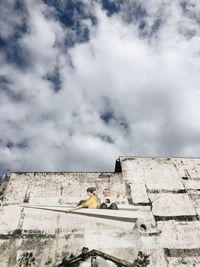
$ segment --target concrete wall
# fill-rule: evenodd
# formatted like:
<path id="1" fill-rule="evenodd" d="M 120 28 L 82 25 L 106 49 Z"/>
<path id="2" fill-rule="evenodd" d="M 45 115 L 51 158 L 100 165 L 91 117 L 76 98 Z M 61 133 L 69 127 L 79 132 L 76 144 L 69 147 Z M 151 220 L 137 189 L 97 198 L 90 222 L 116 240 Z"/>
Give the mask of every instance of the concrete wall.
<path id="1" fill-rule="evenodd" d="M 160 247 L 164 252 L 164 256 L 168 266 L 200 266 L 200 223 L 199 219 L 200 203 L 200 192 L 199 188 L 200 176 L 200 159 L 186 158 L 154 158 L 132 157 L 120 157 L 123 177 L 125 181 L 126 186 L 129 190 L 129 202 L 135 205 L 149 205 L 152 214 L 155 221 L 155 228 L 157 233 L 152 241 L 152 237 L 146 237 L 142 238 L 144 242 L 142 246 L 144 251 L 147 243 L 147 248 L 146 252 L 153 250 L 153 254 Z"/>
<path id="2" fill-rule="evenodd" d="M 96 249 L 115 257 L 131 262 L 136 259 L 139 251 L 150 255 L 150 262 L 148 266 L 200 266 L 200 224 L 199 220 L 200 204 L 200 159 L 184 158 L 169 158 L 120 157 L 122 173 L 12 173 L 6 176 L 0 188 L 1 207 L 0 212 L 0 266 L 4 267 L 21 266 L 47 266 L 56 266 L 71 255 L 79 255 L 82 248 Z M 105 187 L 109 187 L 113 190 L 124 192 L 125 196 L 120 199 L 119 211 L 85 210 L 71 214 L 63 213 L 67 205 L 74 205 L 81 199 L 86 198 L 85 189 L 94 185 L 100 193 Z M 99 260 L 99 266 L 114 266 L 109 261 Z M 46 210 L 35 208 L 26 208 L 19 205 L 25 204 L 37 207 L 47 206 Z M 87 262 L 79 266 L 84 266 L 91 263 Z"/>

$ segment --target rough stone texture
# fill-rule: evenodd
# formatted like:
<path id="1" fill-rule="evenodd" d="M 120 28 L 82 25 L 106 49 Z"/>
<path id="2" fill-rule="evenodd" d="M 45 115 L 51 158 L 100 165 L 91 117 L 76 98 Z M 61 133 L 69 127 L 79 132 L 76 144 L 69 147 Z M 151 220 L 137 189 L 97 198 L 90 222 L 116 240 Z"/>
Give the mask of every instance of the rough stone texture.
<path id="1" fill-rule="evenodd" d="M 150 228 L 152 237 L 148 237 L 141 233 L 145 237 L 142 237 L 142 243 L 143 249 L 153 250 L 153 255 L 159 251 L 159 246 L 162 252 L 156 260 L 152 255 L 152 266 L 160 265 L 164 267 L 164 263 L 160 260 L 164 257 L 166 266 L 200 266 L 200 245 L 199 230 L 200 224 L 199 220 L 200 210 L 200 159 L 196 158 L 154 158 L 132 157 L 120 157 L 122 172 L 123 176 L 128 187 L 129 202 L 136 204 L 140 201 L 140 204 L 147 205 L 149 199 L 150 206 L 156 225 L 157 234 L 154 238 L 153 224 Z"/>
<path id="2" fill-rule="evenodd" d="M 135 158 L 121 157 L 122 167 L 123 174 L 125 179 L 134 184 L 137 183 L 139 187 L 139 185 L 145 185 L 148 190 L 152 192 L 165 191 L 174 191 L 183 190 L 184 187 L 179 174 L 173 163 L 170 159 L 154 158 Z M 139 191 L 136 193 L 139 195 Z M 136 188 L 136 192 L 137 190 L 139 188 Z M 145 193 L 142 191 L 143 195 Z"/>
<path id="3" fill-rule="evenodd" d="M 40 267 L 57 266 L 65 259 L 69 258 L 71 254 L 75 256 L 79 255 L 83 247 L 98 250 L 123 260 L 134 263 L 139 251 L 150 255 L 150 262 L 147 266 L 180 266 L 200 266 L 200 159 L 194 158 L 156 158 L 134 157 L 120 157 L 117 168 L 123 172 L 111 173 L 14 173 L 6 174 L 0 186 L 0 267 L 16 267 L 33 266 Z M 79 200 L 86 198 L 85 189 L 91 186 L 95 186 L 100 194 L 105 187 L 109 187 L 113 190 L 123 192 L 124 196 L 119 199 L 119 211 L 83 209 L 69 214 L 64 213 L 64 210 L 77 204 Z M 98 258 L 99 266 L 115 266 L 112 262 Z M 90 266 L 90 260 L 80 263 L 80 266 Z"/>
<path id="4" fill-rule="evenodd" d="M 94 186 L 99 190 L 112 185 L 115 190 L 124 190 L 123 185 L 122 174 L 106 173 L 12 173 L 10 177 L 9 185 L 6 190 L 6 196 L 4 199 L 4 203 L 9 204 L 15 204 L 24 202 L 27 198 L 28 203 L 39 204 L 73 204 L 77 203 L 77 199 L 81 199 L 85 198 L 86 193 L 85 191 L 87 187 Z"/>
<path id="5" fill-rule="evenodd" d="M 157 194 L 150 194 L 149 193 L 152 204 L 152 211 L 154 215 L 155 216 L 160 218 L 161 220 L 162 218 L 166 219 L 174 217 L 174 218 L 179 217 L 184 216 L 190 218 L 190 217 L 196 219 L 196 215 L 197 215 L 192 203 L 190 196 L 186 194 L 160 193 Z"/>

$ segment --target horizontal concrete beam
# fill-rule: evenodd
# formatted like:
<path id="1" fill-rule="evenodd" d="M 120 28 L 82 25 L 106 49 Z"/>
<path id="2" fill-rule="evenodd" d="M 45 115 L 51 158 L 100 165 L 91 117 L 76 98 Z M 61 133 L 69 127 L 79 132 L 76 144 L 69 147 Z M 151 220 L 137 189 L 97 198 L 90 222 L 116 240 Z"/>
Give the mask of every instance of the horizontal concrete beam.
<path id="1" fill-rule="evenodd" d="M 137 219 L 141 217 L 142 217 L 142 212 L 137 211 L 133 211 L 127 210 L 128 211 L 122 210 L 114 210 L 94 209 L 89 209 L 83 208 L 79 210 L 77 210 L 66 214 L 71 214 L 69 213 L 75 214 L 92 217 L 104 218 L 105 219 L 121 221 L 126 222 L 136 222 Z M 40 209 L 48 211 L 60 212 L 64 213 L 68 210 L 67 209 L 62 207 L 58 208 L 46 206 L 24 205 L 20 205 L 20 206 L 25 208 Z"/>
<path id="2" fill-rule="evenodd" d="M 77 206 L 75 205 L 71 205 L 73 204 L 67 205 L 58 204 L 56 205 L 57 204 L 53 205 L 55 204 L 50 205 L 42 204 L 33 204 L 35 203 L 28 204 L 24 204 L 18 203 L 17 205 L 20 205 L 24 207 L 32 206 L 36 207 L 53 208 L 65 208 L 67 209 L 74 208 Z M 135 206 L 136 205 L 122 204 L 117 204 L 118 208 L 118 210 L 133 211 L 139 210 L 139 207 Z M 13 204 L 15 205 L 17 204 Z"/>
<path id="3" fill-rule="evenodd" d="M 174 249 L 164 248 L 164 252 L 167 257 L 199 257 L 200 255 L 200 248 L 183 249 Z"/>

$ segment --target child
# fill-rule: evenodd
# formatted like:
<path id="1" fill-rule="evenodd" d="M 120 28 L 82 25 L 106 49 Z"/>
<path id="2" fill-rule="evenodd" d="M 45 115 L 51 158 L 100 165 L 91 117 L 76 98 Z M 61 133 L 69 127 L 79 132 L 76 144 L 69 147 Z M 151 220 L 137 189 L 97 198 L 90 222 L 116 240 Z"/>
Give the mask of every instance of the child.
<path id="1" fill-rule="evenodd" d="M 112 194 L 110 189 L 109 188 L 105 188 L 103 191 L 103 198 L 101 202 L 100 209 L 109 209 L 118 210 L 118 207 L 116 203 L 116 198 L 118 198 L 120 194 L 121 193 L 117 192 L 117 196 L 116 197 Z"/>
<path id="2" fill-rule="evenodd" d="M 87 191 L 87 195 L 90 197 L 86 200 L 81 200 L 78 205 L 77 207 L 67 210 L 66 213 L 70 212 L 83 208 L 92 208 L 94 209 L 99 208 L 99 200 L 96 194 L 95 195 L 96 188 L 92 187 L 88 187 L 86 191 Z"/>

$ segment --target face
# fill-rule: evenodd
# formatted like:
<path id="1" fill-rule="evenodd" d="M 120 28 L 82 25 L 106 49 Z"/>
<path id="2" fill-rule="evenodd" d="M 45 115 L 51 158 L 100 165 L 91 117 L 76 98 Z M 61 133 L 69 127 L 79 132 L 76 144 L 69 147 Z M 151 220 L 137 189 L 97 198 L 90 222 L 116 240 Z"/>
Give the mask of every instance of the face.
<path id="1" fill-rule="evenodd" d="M 92 193 L 87 191 L 87 195 L 90 197 L 94 194 Z"/>
<path id="2" fill-rule="evenodd" d="M 105 189 L 103 192 L 104 196 L 108 197 L 109 195 L 110 197 L 111 193 L 109 189 Z"/>

